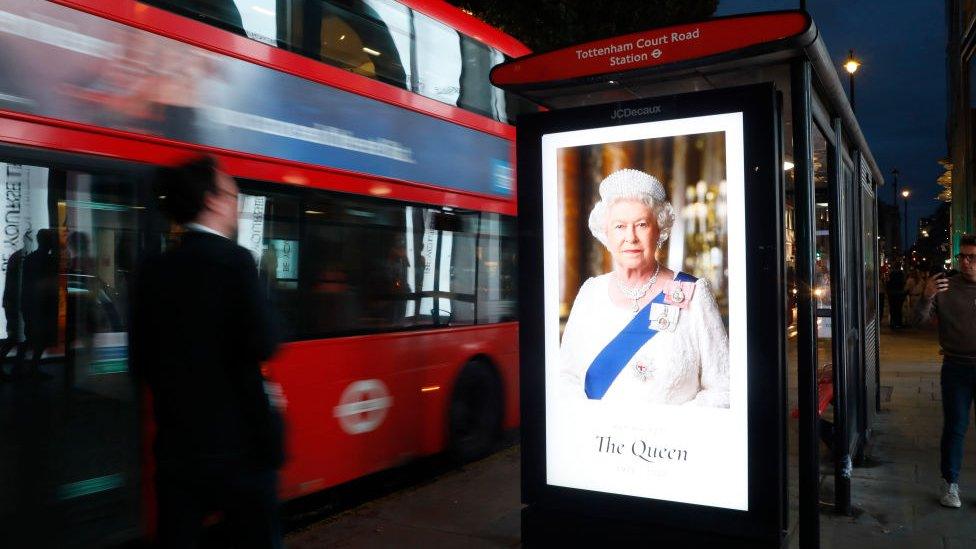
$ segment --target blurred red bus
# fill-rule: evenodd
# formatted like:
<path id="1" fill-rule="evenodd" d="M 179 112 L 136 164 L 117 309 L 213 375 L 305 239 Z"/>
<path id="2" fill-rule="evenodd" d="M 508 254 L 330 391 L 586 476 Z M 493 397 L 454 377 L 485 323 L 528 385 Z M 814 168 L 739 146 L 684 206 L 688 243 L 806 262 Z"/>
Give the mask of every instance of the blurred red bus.
<path id="1" fill-rule="evenodd" d="M 518 405 L 513 118 L 522 109 L 532 108 L 488 84 L 488 70 L 507 57 L 528 53 L 517 41 L 438 0 L 257 0 L 224 2 L 100 0 L 0 0 L 0 185 L 5 226 L 0 248 L 7 338 L 13 343 L 23 338 L 16 296 L 32 285 L 16 277 L 20 260 L 35 250 L 37 230 L 50 227 L 58 233 L 56 338 L 46 350 L 38 378 L 0 382 L 0 487 L 0 522 L 23 526 L 0 533 L 0 540 L 40 544 L 102 545 L 140 536 L 145 529 L 147 417 L 127 372 L 128 285 L 134 264 L 179 236 L 159 215 L 149 180 L 153 167 L 202 152 L 214 155 L 241 186 L 239 243 L 251 251 L 281 318 L 287 342 L 267 369 L 286 392 L 290 459 L 282 474 L 282 496 L 293 499 L 420 456 L 450 449 L 464 458 L 486 451 L 500 430 L 518 426 Z"/>

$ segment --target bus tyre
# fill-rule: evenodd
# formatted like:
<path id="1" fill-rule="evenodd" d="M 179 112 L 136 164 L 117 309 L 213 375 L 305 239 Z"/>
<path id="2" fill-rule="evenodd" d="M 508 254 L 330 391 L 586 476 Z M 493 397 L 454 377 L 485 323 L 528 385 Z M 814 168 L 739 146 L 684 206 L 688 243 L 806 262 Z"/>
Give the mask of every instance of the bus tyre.
<path id="1" fill-rule="evenodd" d="M 448 424 L 449 444 L 449 452 L 452 458 L 461 463 L 465 463 L 484 456 L 491 450 L 498 439 L 502 417 L 501 389 L 498 379 L 490 366 L 482 361 L 471 361 L 463 368 L 457 380 L 451 398 Z"/>

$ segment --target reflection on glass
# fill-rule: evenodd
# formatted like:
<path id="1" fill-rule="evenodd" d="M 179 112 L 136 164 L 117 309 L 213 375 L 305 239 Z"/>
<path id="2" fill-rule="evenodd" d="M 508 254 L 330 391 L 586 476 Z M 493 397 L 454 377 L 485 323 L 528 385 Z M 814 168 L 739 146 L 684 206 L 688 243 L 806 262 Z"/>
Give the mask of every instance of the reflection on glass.
<path id="1" fill-rule="evenodd" d="M 863 237 L 862 237 L 865 289 L 865 318 L 864 323 L 866 327 L 876 320 L 878 312 L 879 291 L 877 265 L 875 252 L 877 244 L 876 228 L 876 219 L 877 211 L 874 205 L 874 196 L 868 189 L 861 186 L 861 218 Z"/>
<path id="2" fill-rule="evenodd" d="M 421 13 L 414 13 L 414 21 L 416 30 L 417 72 L 417 85 L 414 91 L 423 95 L 451 105 L 457 105 L 461 93 L 462 57 L 460 33 Z"/>
<path id="3" fill-rule="evenodd" d="M 830 265 L 831 257 L 830 232 L 832 215 L 829 208 L 829 148 L 826 138 L 815 124 L 812 134 L 815 213 L 815 242 L 816 250 L 814 272 L 814 300 L 817 311 L 817 329 L 820 338 L 831 338 L 831 276 Z"/>
<path id="4" fill-rule="evenodd" d="M 11 546 L 103 545 L 105 532 L 133 531 L 138 525 L 139 492 L 138 409 L 133 383 L 128 375 L 128 296 L 135 263 L 141 251 L 140 232 L 144 214 L 138 182 L 133 176 L 108 173 L 94 173 L 0 162 L 0 186 L 6 198 L 2 205 L 7 236 L 0 245 L 5 337 L 0 351 L 5 355 L 16 349 L 8 368 L 0 368 L 0 486 L 0 523 L 6 526 L 0 538 L 16 540 Z M 43 517 L 44 528 L 36 528 L 38 517 Z"/>

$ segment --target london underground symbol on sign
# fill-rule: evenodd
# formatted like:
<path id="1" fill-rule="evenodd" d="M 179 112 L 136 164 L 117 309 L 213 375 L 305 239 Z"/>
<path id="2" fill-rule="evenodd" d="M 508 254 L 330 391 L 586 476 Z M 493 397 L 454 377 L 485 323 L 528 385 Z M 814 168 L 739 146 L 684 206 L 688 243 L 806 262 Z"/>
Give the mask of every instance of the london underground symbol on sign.
<path id="1" fill-rule="evenodd" d="M 375 430 L 384 420 L 388 410 L 394 403 L 385 384 L 377 379 L 354 381 L 342 393 L 339 403 L 334 409 L 334 414 L 343 430 L 350 434 L 361 434 Z"/>
<path id="2" fill-rule="evenodd" d="M 663 53 L 660 49 L 655 49 L 651 52 L 652 58 L 656 59 L 660 58 Z"/>

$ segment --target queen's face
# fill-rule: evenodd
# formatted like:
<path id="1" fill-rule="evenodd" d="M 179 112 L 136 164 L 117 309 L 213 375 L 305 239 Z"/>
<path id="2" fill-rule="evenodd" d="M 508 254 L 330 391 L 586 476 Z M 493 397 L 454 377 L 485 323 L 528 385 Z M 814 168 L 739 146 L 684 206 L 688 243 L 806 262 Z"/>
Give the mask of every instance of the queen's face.
<path id="1" fill-rule="evenodd" d="M 626 199 L 613 203 L 608 212 L 607 242 L 616 268 L 627 270 L 650 270 L 653 265 L 660 231 L 653 211 L 638 200 Z"/>

